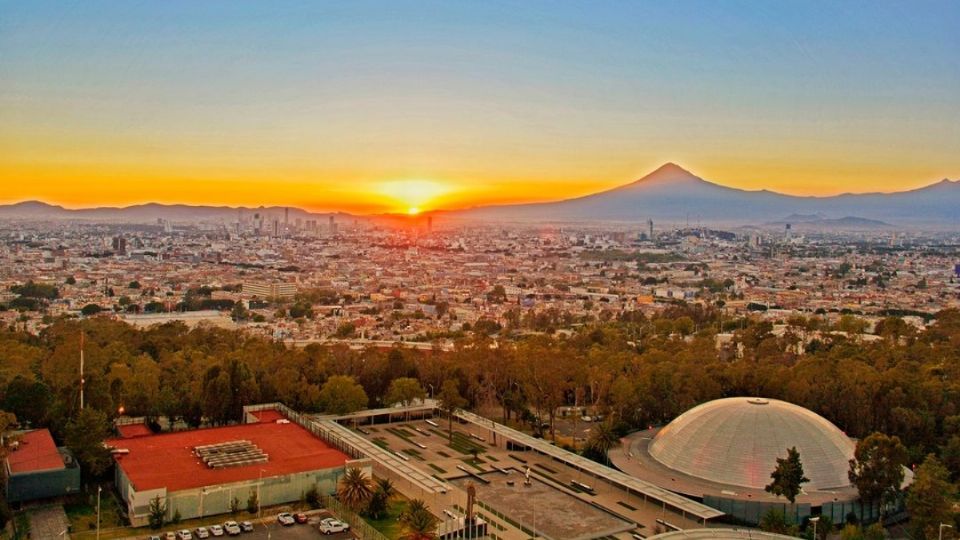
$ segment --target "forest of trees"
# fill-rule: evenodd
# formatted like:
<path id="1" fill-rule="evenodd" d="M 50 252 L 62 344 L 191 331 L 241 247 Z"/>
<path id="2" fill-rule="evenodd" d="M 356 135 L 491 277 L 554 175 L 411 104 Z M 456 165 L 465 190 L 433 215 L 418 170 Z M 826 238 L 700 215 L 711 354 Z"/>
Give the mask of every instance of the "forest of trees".
<path id="1" fill-rule="evenodd" d="M 798 341 L 824 324 L 818 317 L 789 319 L 786 334 L 774 337 L 771 324 L 754 320 L 721 320 L 717 311 L 681 304 L 652 319 L 631 311 L 582 327 L 571 336 L 537 335 L 494 340 L 477 331 L 456 343 L 455 351 L 363 350 L 312 345 L 300 350 L 238 331 L 171 323 L 142 330 L 105 318 L 59 319 L 37 336 L 6 328 L 0 332 L 0 409 L 14 413 L 20 423 L 50 427 L 59 442 L 66 440 L 78 415 L 80 333 L 84 334 L 86 369 L 85 399 L 88 406 L 107 420 L 118 416 L 121 406 L 126 415 L 169 418 L 195 426 L 239 421 L 243 404 L 281 401 L 296 409 L 337 411 L 383 405 L 393 380 L 412 378 L 436 394 L 446 383 L 456 384 L 468 407 L 495 406 L 504 419 L 553 424 L 553 413 L 562 405 L 587 405 L 614 419 L 617 432 L 668 422 L 691 406 L 720 397 L 754 395 L 786 400 L 819 412 L 852 437 L 862 438 L 876 431 L 901 438 L 913 467 L 934 453 L 955 483 L 960 473 L 960 311 L 940 311 L 931 326 L 920 333 L 896 317 L 882 321 L 875 330 L 883 339 L 863 343 L 853 333 L 823 332 L 798 356 Z M 735 329 L 733 343 L 718 348 L 715 336 L 718 327 Z M 842 322 L 853 331 L 864 327 L 852 317 Z"/>

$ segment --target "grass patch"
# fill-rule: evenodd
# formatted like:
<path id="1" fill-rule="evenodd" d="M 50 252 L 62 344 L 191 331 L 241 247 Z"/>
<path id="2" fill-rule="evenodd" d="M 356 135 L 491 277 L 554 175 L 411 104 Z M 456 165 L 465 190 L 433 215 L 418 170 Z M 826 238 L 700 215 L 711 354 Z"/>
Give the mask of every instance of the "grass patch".
<path id="1" fill-rule="evenodd" d="M 632 511 L 636 511 L 638 509 L 634 507 L 627 503 L 622 501 L 618 501 L 617 504 Z"/>
<path id="2" fill-rule="evenodd" d="M 490 455 L 486 456 L 487 459 L 493 462 L 498 462 L 499 460 L 499 459 L 492 455 Z"/>
<path id="3" fill-rule="evenodd" d="M 475 463 L 472 458 L 466 458 L 466 457 L 461 459 L 464 463 L 471 466 L 481 472 L 486 472 L 477 462 L 482 463 L 483 461 L 478 459 Z"/>
<path id="4" fill-rule="evenodd" d="M 428 463 L 428 466 L 432 468 L 434 470 L 444 475 L 447 471 L 433 463 Z"/>
<path id="5" fill-rule="evenodd" d="M 409 448 L 400 451 L 405 454 L 413 457 L 421 461 L 425 460 L 422 455 L 418 450 Z"/>
<path id="6" fill-rule="evenodd" d="M 438 450 L 436 453 L 441 456 L 446 458 L 450 458 L 451 457 L 450 454 L 446 453 L 446 452 Z"/>
<path id="7" fill-rule="evenodd" d="M 538 463 L 533 466 L 541 468 L 545 470 L 554 475 L 558 474 L 557 471 L 545 465 L 543 465 Z"/>
<path id="8" fill-rule="evenodd" d="M 382 437 L 376 437 L 374 438 L 373 439 L 373 443 L 382 448 L 382 449 L 389 450 L 389 445 L 386 439 Z"/>
<path id="9" fill-rule="evenodd" d="M 402 528 L 398 522 L 398 518 L 401 513 L 405 511 L 408 505 L 408 500 L 398 497 L 391 500 L 388 505 L 386 514 L 380 520 L 373 520 L 368 518 L 364 518 L 370 525 L 390 540 L 397 540 L 403 533 Z"/>
<path id="10" fill-rule="evenodd" d="M 474 440 L 468 436 L 458 432 L 453 433 L 453 440 L 451 444 L 448 444 L 449 447 L 463 454 L 472 454 L 475 450 L 478 454 L 482 454 L 486 452 L 486 448 L 478 441 Z"/>

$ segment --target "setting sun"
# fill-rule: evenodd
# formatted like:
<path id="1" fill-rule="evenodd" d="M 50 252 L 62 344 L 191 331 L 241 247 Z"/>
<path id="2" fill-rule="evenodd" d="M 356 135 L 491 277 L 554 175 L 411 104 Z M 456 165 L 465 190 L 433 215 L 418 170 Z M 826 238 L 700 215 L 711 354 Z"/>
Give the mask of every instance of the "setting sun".
<path id="1" fill-rule="evenodd" d="M 404 209 L 408 215 L 415 215 L 427 208 L 437 206 L 439 198 L 454 191 L 451 186 L 439 182 L 424 180 L 396 180 L 387 182 L 381 185 L 380 192 L 396 203 L 396 209 Z"/>

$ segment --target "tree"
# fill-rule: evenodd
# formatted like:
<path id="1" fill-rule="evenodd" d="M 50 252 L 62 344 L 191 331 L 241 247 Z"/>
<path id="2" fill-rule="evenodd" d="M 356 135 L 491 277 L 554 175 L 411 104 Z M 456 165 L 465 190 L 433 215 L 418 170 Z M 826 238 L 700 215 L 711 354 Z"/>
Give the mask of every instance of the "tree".
<path id="1" fill-rule="evenodd" d="M 797 529 L 796 525 L 791 523 L 783 509 L 776 507 L 771 507 L 761 518 L 759 526 L 763 531 L 780 534 L 791 535 L 795 535 Z"/>
<path id="2" fill-rule="evenodd" d="M 596 424 L 592 429 L 584 450 L 584 456 L 600 463 L 606 464 L 609 462 L 608 453 L 613 446 L 617 444 L 618 440 L 617 434 L 609 420 Z"/>
<path id="3" fill-rule="evenodd" d="M 339 501 L 355 512 L 358 512 L 365 508 L 371 499 L 374 493 L 371 487 L 370 480 L 359 467 L 349 467 L 337 486 L 337 496 Z"/>
<path id="4" fill-rule="evenodd" d="M 916 471 L 913 484 L 910 486 L 906 502 L 915 538 L 937 538 L 939 523 L 952 523 L 952 502 L 956 492 L 956 487 L 950 483 L 948 471 L 934 455 L 930 454 Z"/>
<path id="5" fill-rule="evenodd" d="M 248 513 L 252 515 L 257 513 L 259 510 L 259 499 L 258 494 L 256 489 L 251 489 L 248 496 L 246 510 L 247 508 Z"/>
<path id="6" fill-rule="evenodd" d="M 81 312 L 84 316 L 91 316 L 99 313 L 103 310 L 99 305 L 95 304 L 88 304 L 82 307 Z"/>
<path id="7" fill-rule="evenodd" d="M 386 404 L 391 405 L 399 403 L 405 407 L 409 406 L 418 401 L 422 402 L 426 397 L 426 393 L 421 384 L 417 379 L 409 377 L 402 377 L 393 380 L 390 385 L 386 393 Z"/>
<path id="8" fill-rule="evenodd" d="M 429 511 L 423 501 L 418 499 L 414 499 L 409 502 L 407 510 L 401 515 L 399 520 L 402 526 L 404 533 L 400 536 L 401 540 L 435 540 L 437 537 L 437 520 Z"/>
<path id="9" fill-rule="evenodd" d="M 810 480 L 805 476 L 799 454 L 795 446 L 787 450 L 787 458 L 777 458 L 777 464 L 774 470 L 771 474 L 772 481 L 764 490 L 777 496 L 784 496 L 791 504 L 795 503 L 796 496 L 800 493 L 802 484 Z"/>
<path id="10" fill-rule="evenodd" d="M 112 464 L 111 452 L 102 444 L 109 435 L 109 424 L 105 414 L 89 407 L 80 411 L 78 415 L 66 425 L 64 436 L 65 445 L 69 448 L 80 464 L 82 472 L 89 477 L 98 477 Z"/>
<path id="11" fill-rule="evenodd" d="M 322 506 L 321 498 L 318 490 L 315 484 L 306 491 L 305 496 L 305 501 L 311 509 L 316 509 Z"/>
<path id="12" fill-rule="evenodd" d="M 319 405 L 323 411 L 333 414 L 347 414 L 367 407 L 369 401 L 366 393 L 361 385 L 357 383 L 353 377 L 340 375 L 336 375 L 329 378 L 321 388 L 319 396 Z"/>
<path id="13" fill-rule="evenodd" d="M 395 488 L 392 482 L 388 478 L 376 479 L 373 493 L 367 506 L 367 514 L 374 519 L 381 519 L 387 511 L 389 500 L 395 493 Z"/>
<path id="14" fill-rule="evenodd" d="M 461 408 L 467 404 L 466 400 L 460 394 L 458 382 L 452 378 L 444 381 L 437 396 L 439 403 L 439 408 L 448 415 L 448 431 L 449 443 L 452 444 L 452 429 L 453 415 Z"/>
<path id="15" fill-rule="evenodd" d="M 167 509 L 165 502 L 161 500 L 159 496 L 157 496 L 150 500 L 148 511 L 148 522 L 151 529 L 157 530 L 163 527 L 165 521 Z"/>
<path id="16" fill-rule="evenodd" d="M 868 502 L 881 504 L 881 522 L 883 503 L 898 493 L 904 477 L 904 467 L 908 459 L 908 452 L 898 437 L 876 432 L 858 442 L 855 449 L 854 458 L 849 461 L 850 468 L 848 474 L 849 479 L 857 488 L 861 499 Z"/>
<path id="17" fill-rule="evenodd" d="M 235 516 L 240 510 L 240 500 L 235 495 L 230 502 L 230 513 Z"/>

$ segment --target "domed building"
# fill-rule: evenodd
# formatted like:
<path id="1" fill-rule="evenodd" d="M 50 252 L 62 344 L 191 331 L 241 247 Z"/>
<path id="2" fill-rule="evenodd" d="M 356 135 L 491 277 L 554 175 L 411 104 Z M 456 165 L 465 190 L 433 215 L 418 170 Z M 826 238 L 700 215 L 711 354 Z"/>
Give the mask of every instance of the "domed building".
<path id="1" fill-rule="evenodd" d="M 786 457 L 786 448 L 796 447 L 799 452 L 806 476 L 811 480 L 803 486 L 805 490 L 825 490 L 849 487 L 848 470 L 856 444 L 829 421 L 807 409 L 782 401 L 759 398 L 727 398 L 704 403 L 684 413 L 658 432 L 648 447 L 649 455 L 665 466 L 691 476 L 722 484 L 761 490 L 770 483 L 770 475 L 778 458 Z"/>
<path id="2" fill-rule="evenodd" d="M 755 524 L 771 506 L 785 507 L 786 500 L 765 491 L 779 458 L 787 457 L 787 448 L 797 447 L 805 474 L 810 481 L 803 484 L 795 505 L 788 507 L 798 522 L 811 515 L 828 514 L 835 523 L 842 523 L 851 511 L 869 519 L 877 511 L 859 504 L 857 491 L 848 478 L 849 462 L 853 457 L 856 443 L 829 421 L 808 409 L 784 401 L 754 397 L 736 397 L 711 401 L 690 409 L 665 426 L 632 434 L 624 440 L 625 446 L 610 452 L 609 457 L 616 467 L 631 475 L 714 507 L 743 522 Z M 905 469 L 905 483 L 912 481 L 912 473 Z"/>

